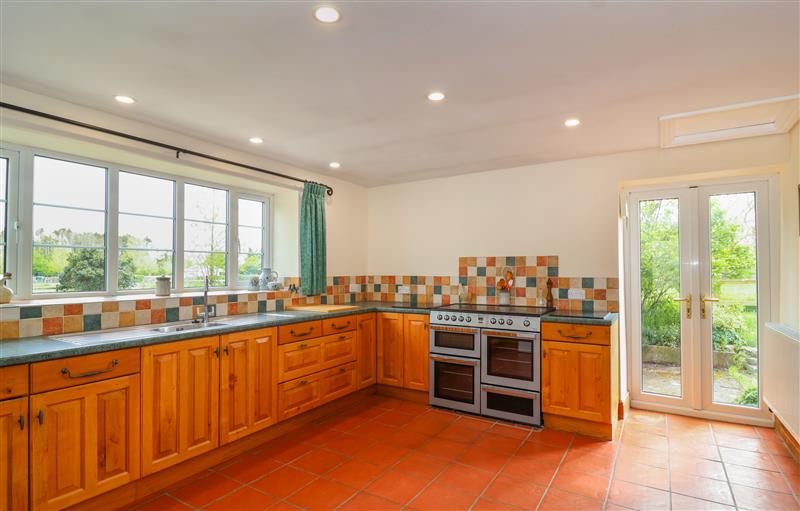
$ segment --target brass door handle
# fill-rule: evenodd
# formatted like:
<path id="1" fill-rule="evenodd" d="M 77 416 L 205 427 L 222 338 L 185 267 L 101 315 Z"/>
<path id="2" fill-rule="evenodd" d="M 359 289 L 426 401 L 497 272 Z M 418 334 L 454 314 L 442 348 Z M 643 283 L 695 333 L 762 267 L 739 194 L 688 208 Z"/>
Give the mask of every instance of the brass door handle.
<path id="1" fill-rule="evenodd" d="M 705 295 L 701 294 L 700 300 L 701 302 L 701 319 L 707 319 L 706 302 L 720 302 L 719 298 L 712 297 L 708 297 Z"/>
<path id="2" fill-rule="evenodd" d="M 691 302 L 692 294 L 687 294 L 685 298 L 676 298 L 672 300 L 678 302 L 686 302 L 686 319 L 691 319 L 692 315 L 692 300 Z"/>

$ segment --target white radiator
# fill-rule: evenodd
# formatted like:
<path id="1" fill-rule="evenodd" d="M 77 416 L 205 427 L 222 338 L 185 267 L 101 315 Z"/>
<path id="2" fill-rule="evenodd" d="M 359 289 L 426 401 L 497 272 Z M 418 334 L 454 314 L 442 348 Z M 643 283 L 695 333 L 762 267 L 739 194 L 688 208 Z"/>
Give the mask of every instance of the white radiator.
<path id="1" fill-rule="evenodd" d="M 800 442 L 800 332 L 785 325 L 767 322 L 762 347 L 763 396 L 764 400 L 774 414 Z"/>

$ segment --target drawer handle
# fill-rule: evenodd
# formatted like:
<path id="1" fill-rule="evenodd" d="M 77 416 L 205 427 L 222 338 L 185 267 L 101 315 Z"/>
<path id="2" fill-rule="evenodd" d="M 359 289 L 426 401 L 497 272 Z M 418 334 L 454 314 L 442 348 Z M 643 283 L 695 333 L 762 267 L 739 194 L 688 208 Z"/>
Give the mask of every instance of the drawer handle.
<path id="1" fill-rule="evenodd" d="M 25 420 L 23 415 L 20 415 L 17 422 L 18 422 L 20 429 L 20 430 L 24 430 Z"/>
<path id="2" fill-rule="evenodd" d="M 69 378 L 74 379 L 89 377 L 95 376 L 113 371 L 118 364 L 119 363 L 117 359 L 113 359 L 110 364 L 109 368 L 73 375 L 69 369 L 65 367 L 61 369 L 61 374 Z"/>
<path id="3" fill-rule="evenodd" d="M 44 414 L 43 410 L 39 410 L 38 414 L 36 416 L 41 426 L 44 422 Z"/>
<path id="4" fill-rule="evenodd" d="M 300 386 L 308 384 L 308 381 L 306 380 L 301 380 L 299 383 Z"/>
<path id="5" fill-rule="evenodd" d="M 302 349 L 307 347 L 308 345 L 307 343 L 303 342 L 298 345 L 298 347 Z"/>
<path id="6" fill-rule="evenodd" d="M 290 334 L 296 337 L 303 337 L 311 334 L 314 329 L 314 327 L 310 327 L 309 331 L 301 333 L 298 333 L 293 330 L 290 330 Z"/>
<path id="7" fill-rule="evenodd" d="M 572 339 L 585 339 L 591 336 L 593 332 L 591 331 L 590 330 L 587 334 L 582 336 L 578 335 L 572 335 L 563 333 L 562 330 L 558 329 L 557 333 L 563 337 L 564 337 Z"/>
<path id="8" fill-rule="evenodd" d="M 348 320 L 346 324 L 342 326 L 337 327 L 335 323 L 332 323 L 331 325 L 333 329 L 338 330 L 342 330 L 349 327 L 351 323 L 349 320 Z"/>
<path id="9" fill-rule="evenodd" d="M 346 369 L 344 368 L 340 368 L 339 371 L 339 373 L 344 373 Z"/>

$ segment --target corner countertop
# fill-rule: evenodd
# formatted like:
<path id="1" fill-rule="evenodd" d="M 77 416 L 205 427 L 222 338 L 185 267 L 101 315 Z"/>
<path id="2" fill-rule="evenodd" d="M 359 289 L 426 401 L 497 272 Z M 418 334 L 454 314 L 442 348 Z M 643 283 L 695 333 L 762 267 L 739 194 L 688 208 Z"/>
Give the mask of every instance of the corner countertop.
<path id="1" fill-rule="evenodd" d="M 205 328 L 200 331 L 195 330 L 167 333 L 153 332 L 160 325 L 145 325 L 131 328 L 104 330 L 83 333 L 97 338 L 94 344 L 77 345 L 48 336 L 38 336 L 0 342 L 0 367 L 129 348 L 146 346 L 210 335 L 219 335 L 258 328 L 265 328 L 306 321 L 370 312 L 391 312 L 428 314 L 432 307 L 414 306 L 407 304 L 394 304 L 382 302 L 358 302 L 355 308 L 329 313 L 290 310 L 222 317 L 214 320 L 224 324 L 218 326 Z M 82 333 L 78 333 L 73 336 L 78 338 Z"/>
<path id="2" fill-rule="evenodd" d="M 608 312 L 603 311 L 593 312 L 565 311 L 555 311 L 545 315 L 541 318 L 543 322 L 560 323 L 567 323 L 593 325 L 604 326 L 610 326 L 619 319 L 618 313 Z"/>

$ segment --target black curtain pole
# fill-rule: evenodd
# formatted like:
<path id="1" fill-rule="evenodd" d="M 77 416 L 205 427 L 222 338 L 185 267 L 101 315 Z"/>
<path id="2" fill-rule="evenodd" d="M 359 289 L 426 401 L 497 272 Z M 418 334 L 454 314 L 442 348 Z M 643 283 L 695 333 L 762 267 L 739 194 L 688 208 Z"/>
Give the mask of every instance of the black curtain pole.
<path id="1" fill-rule="evenodd" d="M 125 133 L 67 118 L 3 102 L 0 102 L 0 107 L 51 120 L 57 121 L 79 127 L 139 142 L 174 151 L 176 158 L 180 158 L 181 154 L 186 154 L 229 165 L 247 169 L 266 174 L 303 183 L 308 182 L 325 186 L 328 197 L 333 195 L 333 187 L 324 184 L 302 179 L 281 173 L 221 158 L 141 137 Z"/>

